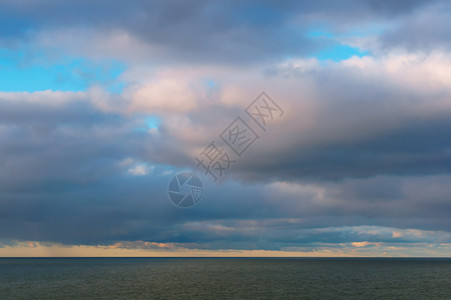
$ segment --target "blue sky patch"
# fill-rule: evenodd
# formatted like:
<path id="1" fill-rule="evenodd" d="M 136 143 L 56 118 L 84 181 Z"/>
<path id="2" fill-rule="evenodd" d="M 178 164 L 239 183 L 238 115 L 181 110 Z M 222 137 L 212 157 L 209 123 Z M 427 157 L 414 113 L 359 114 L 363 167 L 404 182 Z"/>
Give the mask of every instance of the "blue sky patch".
<path id="1" fill-rule="evenodd" d="M 322 50 L 313 57 L 315 57 L 319 60 L 323 61 L 326 60 L 340 61 L 348 59 L 354 56 L 361 57 L 369 55 L 368 51 L 363 51 L 356 47 L 352 47 L 347 45 L 336 45 L 332 47 L 327 49 Z"/>
<path id="2" fill-rule="evenodd" d="M 124 64 L 118 61 L 93 62 L 83 58 L 66 57 L 60 60 L 54 62 L 47 61 L 45 57 L 34 56 L 32 61 L 23 51 L 15 51 L 4 49 L 0 49 L 0 91 L 7 92 L 32 92 L 45 90 L 64 91 L 84 91 L 94 84 L 100 85 L 111 92 L 121 92 L 124 84 L 118 80 L 119 75 L 125 70 Z"/>
<path id="3" fill-rule="evenodd" d="M 352 46 L 340 43 L 339 38 L 336 37 L 331 33 L 326 30 L 318 29 L 313 29 L 308 31 L 306 35 L 307 37 L 312 39 L 321 40 L 329 44 L 310 56 L 314 57 L 321 61 L 331 60 L 336 62 L 348 59 L 354 56 L 362 57 L 369 55 L 369 52 L 360 49 Z M 358 31 L 359 35 L 363 32 Z"/>
<path id="4" fill-rule="evenodd" d="M 140 127 L 135 128 L 133 131 L 138 132 L 146 132 L 151 129 L 158 129 L 161 123 L 161 118 L 157 117 L 159 116 L 152 115 L 146 117 L 140 121 Z"/>

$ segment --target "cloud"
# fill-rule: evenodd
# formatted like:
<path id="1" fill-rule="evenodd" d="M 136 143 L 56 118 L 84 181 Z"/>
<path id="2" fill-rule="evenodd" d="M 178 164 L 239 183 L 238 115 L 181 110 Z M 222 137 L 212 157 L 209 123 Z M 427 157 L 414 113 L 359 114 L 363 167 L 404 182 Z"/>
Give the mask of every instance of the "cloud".
<path id="1" fill-rule="evenodd" d="M 198 153 L 226 127 L 255 97 L 259 88 L 271 86 L 270 94 L 286 111 L 284 117 L 273 124 L 268 135 L 258 141 L 258 145 L 249 150 L 253 157 L 246 156 L 233 169 L 234 174 L 245 180 L 296 180 L 302 178 L 335 180 L 350 177 L 368 177 L 377 175 L 442 174 L 448 172 L 449 154 L 446 133 L 449 126 L 450 90 L 448 74 L 451 65 L 446 55 L 439 54 L 426 57 L 404 54 L 373 58 L 352 58 L 339 63 L 331 63 L 324 66 L 314 61 L 294 61 L 266 68 L 269 72 L 233 68 L 224 70 L 216 69 L 214 75 L 219 86 L 212 88 L 199 85 L 208 73 L 189 74 L 189 80 L 182 81 L 178 86 L 184 89 L 192 83 L 196 86 L 178 94 L 178 88 L 171 88 L 171 95 L 180 95 L 170 102 L 172 96 L 160 97 L 142 97 L 142 109 L 132 109 L 137 106 L 135 97 L 124 97 L 124 110 L 142 113 L 158 113 L 163 117 L 159 129 L 160 135 L 153 136 L 158 146 L 149 153 L 148 159 L 155 159 L 161 163 L 177 165 L 187 167 L 192 165 L 192 157 Z M 230 70 L 240 74 L 234 77 L 229 75 Z M 247 87 L 239 87 L 242 81 L 247 83 Z M 167 87 L 163 82 L 161 88 Z"/>
<path id="2" fill-rule="evenodd" d="M 447 72 L 432 66 L 439 65 L 446 71 L 448 63 L 444 55 L 423 60 L 402 56 L 382 59 L 382 65 L 366 57 L 323 66 L 311 62 L 282 65 L 284 76 L 247 73 L 240 75 L 249 78 L 252 87 L 267 84 L 275 88 L 271 95 L 287 112 L 285 118 L 273 124 L 269 132 L 232 169 L 230 178 L 244 182 L 236 185 L 213 187 L 204 204 L 192 215 L 174 211 L 167 198 L 165 189 L 172 173 L 167 172 L 172 166 L 187 167 L 193 166 L 192 156 L 216 136 L 254 96 L 249 88 L 235 88 L 241 78 L 230 79 L 227 72 L 218 75 L 220 85 L 214 93 L 209 94 L 207 85 L 200 93 L 207 97 L 182 115 L 175 109 L 160 110 L 161 123 L 156 132 L 136 131 L 145 121 L 142 116 L 156 111 L 130 111 L 135 99 L 125 92 L 121 96 L 121 109 L 105 109 L 99 105 L 95 93 L 50 92 L 22 93 L 3 93 L 0 104 L 8 110 L 2 119 L 2 185 L 3 237 L 69 243 L 113 243 L 118 240 L 137 240 L 183 244 L 206 249 L 278 249 L 318 243 L 358 243 L 364 241 L 372 243 L 399 241 L 400 236 L 393 236 L 404 228 L 435 231 L 449 230 L 447 212 L 447 133 L 448 87 L 445 79 Z M 371 236 L 333 230 L 305 232 L 305 227 L 320 228 L 326 224 L 339 228 L 346 225 L 393 226 L 396 230 L 373 240 Z M 291 225 L 270 221 L 267 226 L 264 220 L 295 219 Z M 409 75 L 392 87 L 392 80 L 404 72 Z M 428 74 L 426 85 L 418 86 L 422 71 Z M 297 68 L 311 69 L 308 76 L 299 75 Z M 200 73 L 187 82 L 201 82 L 203 77 Z M 104 93 L 106 104 L 115 99 L 111 94 Z M 436 244 L 449 241 L 445 239 L 427 242 Z M 369 66 L 374 73 L 365 72 L 365 77 L 360 76 Z M 425 242 L 412 237 L 407 242 Z M 353 91 L 339 87 L 354 85 Z M 149 165 L 156 165 L 150 174 Z"/>
<path id="3" fill-rule="evenodd" d="M 139 164 L 129 169 L 128 170 L 129 173 L 134 175 L 137 176 L 142 176 L 147 175 L 152 168 L 151 168 L 145 164 Z"/>
<path id="4" fill-rule="evenodd" d="M 447 17 L 451 9 L 449 2 L 441 1 L 440 2 L 431 4 L 423 9 L 415 11 L 409 18 L 398 20 L 397 24 L 388 30 L 381 38 L 381 43 L 382 47 L 391 49 L 395 48 L 407 49 L 410 51 L 431 52 L 438 51 L 449 51 L 451 43 L 449 36 L 451 27 L 451 23 Z"/>
<path id="5" fill-rule="evenodd" d="M 351 243 L 353 246 L 358 247 L 365 247 L 372 244 L 373 243 L 370 243 L 366 241 L 362 242 L 355 242 Z"/>
<path id="6" fill-rule="evenodd" d="M 80 58 L 92 63 L 93 74 L 103 74 L 101 68 L 113 60 L 126 68 L 115 78 L 87 80 L 86 88 L 79 92 L 49 90 L 29 92 L 0 92 L 0 234 L 3 246 L 0 253 L 78 254 L 129 255 L 133 253 L 148 255 L 287 255 L 380 255 L 449 255 L 450 233 L 449 211 L 451 148 L 449 133 L 451 126 L 451 63 L 446 33 L 448 4 L 442 1 L 343 1 L 337 4 L 326 1 L 245 1 L 241 2 L 197 1 L 62 2 L 40 1 L 1 1 L 0 26 L 0 46 L 21 57 L 14 68 L 40 67 L 52 69 L 63 61 Z M 261 136 L 232 167 L 222 185 L 216 185 L 197 168 L 204 185 L 204 198 L 193 210 L 179 210 L 168 201 L 167 184 L 177 172 L 195 169 L 194 158 L 238 116 L 242 117 Z M 272 122 L 265 133 L 242 111 L 264 89 L 285 111 L 283 117 Z M 320 60 L 320 52 L 339 45 L 365 52 L 363 57 L 346 55 L 336 60 Z M 124 88 L 109 90 L 115 83 Z"/>
<path id="7" fill-rule="evenodd" d="M 291 56 L 305 56 L 332 45 L 329 41 L 308 38 L 305 34 L 316 27 L 325 27 L 338 33 L 351 31 L 364 25 L 399 20 L 390 31 L 403 33 L 409 39 L 414 40 L 417 33 L 403 27 L 408 21 L 402 24 L 403 19 L 414 20 L 420 11 L 447 5 L 442 1 L 407 1 L 392 3 L 385 1 L 343 1 L 339 4 L 332 4 L 328 1 L 287 1 L 283 3 L 272 1 L 246 1 L 225 3 L 221 1 L 129 1 L 125 3 L 106 1 L 99 1 L 94 4 L 83 1 L 66 1 L 62 3 L 51 1 L 15 2 L 7 0 L 2 2 L 1 28 L 12 28 L 3 34 L 3 44 L 8 45 L 17 45 L 20 39 L 32 39 L 38 45 L 57 49 L 64 48 L 64 52 L 75 53 L 96 57 L 114 56 L 142 62 L 149 61 L 154 63 L 195 62 L 247 64 L 259 61 L 272 61 Z M 435 21 L 446 27 L 446 21 L 442 18 Z M 434 40 L 438 42 L 443 35 L 438 34 Z M 388 33 L 386 41 L 394 40 Z"/>
<path id="8" fill-rule="evenodd" d="M 160 81 L 152 82 L 140 87 L 135 91 L 131 95 L 132 100 L 128 109 L 132 112 L 138 112 L 152 114 L 161 114 L 162 112 L 177 113 L 186 113 L 195 109 L 198 103 L 198 99 L 202 96 L 199 92 L 197 93 L 184 81 L 179 81 L 166 79 Z"/>

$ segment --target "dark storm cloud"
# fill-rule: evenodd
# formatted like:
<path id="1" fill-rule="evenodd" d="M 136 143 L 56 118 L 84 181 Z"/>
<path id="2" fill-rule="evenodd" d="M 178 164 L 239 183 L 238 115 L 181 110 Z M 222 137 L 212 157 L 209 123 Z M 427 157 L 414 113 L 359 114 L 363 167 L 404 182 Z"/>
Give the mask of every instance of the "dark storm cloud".
<path id="1" fill-rule="evenodd" d="M 387 175 L 412 175 L 451 174 L 451 154 L 449 150 L 451 146 L 451 140 L 447 137 L 451 129 L 450 114 L 442 119 L 429 122 L 415 121 L 404 124 L 406 128 L 392 131 L 371 139 L 362 141 L 332 142 L 326 145 L 315 147 L 293 147 L 287 151 L 279 152 L 270 164 L 260 165 L 256 164 L 259 159 L 254 158 L 250 162 L 245 161 L 241 166 L 250 168 L 256 167 L 251 176 L 263 178 L 267 176 L 284 180 L 289 180 L 293 178 L 306 178 L 336 180 L 349 177 L 369 177 L 380 174 Z"/>
<path id="2" fill-rule="evenodd" d="M 88 183 L 104 176 L 110 172 L 119 172 L 117 163 L 129 156 L 138 157 L 140 152 L 144 152 L 145 144 L 143 134 L 133 130 L 144 123 L 134 120 L 127 120 L 115 114 L 105 114 L 98 111 L 86 100 L 87 95 L 83 93 L 66 93 L 38 92 L 34 94 L 26 93 L 19 93 L 11 99 L 2 99 L 6 94 L 0 95 L 0 140 L 0 160 L 2 167 L 0 189 L 6 193 L 11 190 L 17 192 L 32 193 L 33 189 L 42 190 L 51 189 L 57 191 L 59 187 L 74 187 Z M 29 100 L 37 97 L 39 101 Z M 64 101 L 59 105 L 57 100 Z"/>
<path id="3" fill-rule="evenodd" d="M 410 51 L 425 51 L 425 52 L 449 50 L 451 45 L 451 22 L 449 18 L 451 11 L 451 6 L 449 2 L 444 1 L 430 6 L 417 12 L 408 18 L 400 20 L 398 25 L 390 29 L 381 37 L 381 41 L 384 48 L 401 48 Z"/>
<path id="4" fill-rule="evenodd" d="M 0 233 L 3 239 L 35 240 L 76 244 L 107 244 L 125 240 L 142 240 L 191 245 L 197 248 L 222 249 L 280 249 L 280 247 L 310 245 L 316 243 L 340 243 L 360 241 L 391 242 L 438 242 L 434 236 L 411 238 L 393 239 L 391 229 L 377 228 L 382 225 L 397 228 L 416 228 L 428 230 L 450 230 L 447 215 L 447 197 L 440 192 L 446 190 L 446 182 L 449 178 L 414 179 L 412 184 L 404 186 L 408 179 L 386 178 L 364 181 L 349 181 L 344 184 L 332 184 L 324 186 L 326 199 L 332 202 L 326 204 L 307 188 L 300 185 L 301 192 L 292 193 L 279 186 L 270 187 L 229 184 L 223 187 L 214 187 L 204 179 L 207 194 L 201 203 L 189 212 L 175 208 L 167 199 L 166 186 L 170 176 L 158 176 L 154 175 L 135 178 L 119 175 L 111 175 L 86 184 L 67 184 L 52 182 L 52 188 L 30 190 L 25 186 L 21 193 L 2 193 Z M 387 192 L 382 200 L 370 198 L 364 201 L 360 196 L 368 192 L 368 188 L 383 189 L 394 185 L 403 187 L 401 191 Z M 421 194 L 415 191 L 416 186 L 426 186 L 432 183 L 438 187 L 430 192 Z M 373 229 L 358 229 L 363 226 L 373 226 Z M 337 228 L 332 230 L 323 227 Z M 446 238 L 442 242 L 450 242 Z"/>
<path id="5" fill-rule="evenodd" d="M 338 2 L 322 1 L 186 1 L 129 1 L 125 2 L 113 1 L 44 1 L 3 1 L 0 16 L 1 27 L 5 31 L 2 36 L 8 40 L 16 38 L 32 38 L 36 33 L 43 31 L 79 28 L 104 32 L 115 30 L 122 30 L 162 50 L 149 54 L 151 59 L 165 59 L 169 61 L 193 61 L 214 63 L 235 62 L 246 63 L 258 60 L 274 60 L 290 56 L 310 55 L 322 48 L 332 45 L 332 41 L 308 38 L 305 33 L 318 27 L 336 32 L 345 31 L 363 23 L 389 20 L 393 18 L 409 17 L 412 13 L 427 5 L 432 5 L 430 1 L 342 1 Z M 406 39 L 415 39 L 417 35 L 414 29 L 405 33 Z M 392 30 L 405 31 L 401 26 Z"/>
<path id="6" fill-rule="evenodd" d="M 130 166 L 121 164 L 126 159 L 132 157 L 138 160 L 147 147 L 151 146 L 145 134 L 136 129 L 146 124 L 141 120 L 130 120 L 114 114 L 107 114 L 99 112 L 88 102 L 86 93 L 37 92 L 37 93 L 18 93 L 12 100 L 8 93 L 0 96 L 0 189 L 0 220 L 2 229 L 0 235 L 2 239 L 33 239 L 47 241 L 75 242 L 93 243 L 96 236 L 105 241 L 131 231 L 124 222 L 139 223 L 140 218 L 148 219 L 150 212 L 134 210 L 145 201 L 148 207 L 148 200 L 153 196 L 147 185 L 139 185 L 139 196 L 129 181 L 133 176 L 126 171 Z M 162 201 L 155 201 L 155 208 L 168 203 Z"/>

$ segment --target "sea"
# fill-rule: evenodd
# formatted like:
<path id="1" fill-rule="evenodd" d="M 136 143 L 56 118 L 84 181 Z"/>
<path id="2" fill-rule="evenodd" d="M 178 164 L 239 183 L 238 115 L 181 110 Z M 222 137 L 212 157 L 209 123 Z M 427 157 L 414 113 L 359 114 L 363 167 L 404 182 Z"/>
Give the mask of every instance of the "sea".
<path id="1" fill-rule="evenodd" d="M 451 299 L 451 258 L 258 258 L 0 258 L 0 299 Z"/>

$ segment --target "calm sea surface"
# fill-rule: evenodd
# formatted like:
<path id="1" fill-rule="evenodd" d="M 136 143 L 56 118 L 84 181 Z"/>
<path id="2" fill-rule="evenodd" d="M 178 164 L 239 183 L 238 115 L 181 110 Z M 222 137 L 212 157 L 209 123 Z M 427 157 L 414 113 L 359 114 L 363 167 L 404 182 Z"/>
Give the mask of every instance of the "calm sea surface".
<path id="1" fill-rule="evenodd" d="M 138 298 L 155 299 L 326 299 L 451 299 L 451 259 L 341 259 L 231 258 L 20 258 L 11 259 L 0 258 L 0 299 L 19 298 L 77 298 L 134 299 Z"/>

